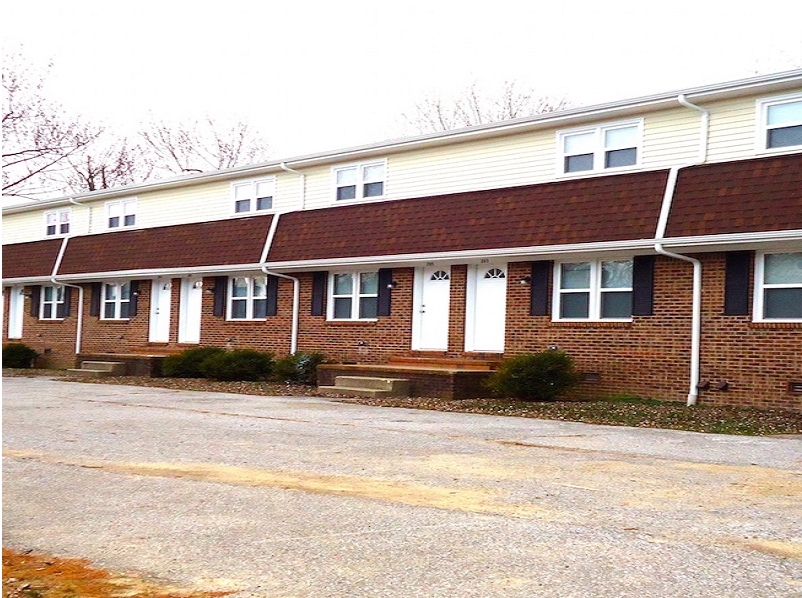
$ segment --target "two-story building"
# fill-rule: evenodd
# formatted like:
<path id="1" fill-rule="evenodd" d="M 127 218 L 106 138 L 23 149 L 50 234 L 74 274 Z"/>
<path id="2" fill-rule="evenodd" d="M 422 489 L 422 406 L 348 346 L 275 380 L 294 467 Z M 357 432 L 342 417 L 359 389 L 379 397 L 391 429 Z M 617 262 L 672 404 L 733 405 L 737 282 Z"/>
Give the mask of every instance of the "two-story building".
<path id="1" fill-rule="evenodd" d="M 630 393 L 659 399 L 802 409 L 802 70 L 771 75 L 231 169 L 81 194 L 3 210 L 4 342 L 27 342 L 55 366 L 71 366 L 84 355 L 168 352 L 199 345 L 268 350 L 280 356 L 294 351 L 321 352 L 337 362 L 379 365 L 398 358 L 485 359 L 556 347 L 572 356 L 586 376 L 582 394 Z"/>

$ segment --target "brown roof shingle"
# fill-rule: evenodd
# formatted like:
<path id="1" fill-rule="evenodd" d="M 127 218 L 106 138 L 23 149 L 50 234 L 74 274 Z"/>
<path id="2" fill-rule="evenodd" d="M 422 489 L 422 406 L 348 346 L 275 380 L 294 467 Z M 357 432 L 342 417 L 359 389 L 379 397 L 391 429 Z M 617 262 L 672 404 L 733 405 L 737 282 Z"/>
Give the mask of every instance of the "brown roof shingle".
<path id="1" fill-rule="evenodd" d="M 268 259 L 272 262 L 490 249 L 653 238 L 668 171 L 648 172 L 590 178 L 536 185 L 327 208 L 283 215 Z"/>
<path id="2" fill-rule="evenodd" d="M 3 269 L 2 276 L 5 279 L 11 278 L 42 277 L 51 275 L 62 243 L 62 239 L 56 238 L 37 241 L 5 245 L 2 248 L 2 265 Z"/>

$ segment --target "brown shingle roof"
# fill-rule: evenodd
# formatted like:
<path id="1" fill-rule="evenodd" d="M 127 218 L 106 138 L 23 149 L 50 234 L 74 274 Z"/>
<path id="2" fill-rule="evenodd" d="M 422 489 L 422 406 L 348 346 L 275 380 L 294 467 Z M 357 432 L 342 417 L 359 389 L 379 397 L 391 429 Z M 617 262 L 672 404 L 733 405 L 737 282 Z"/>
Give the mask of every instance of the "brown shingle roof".
<path id="1" fill-rule="evenodd" d="M 757 232 L 802 229 L 802 153 L 749 160 L 695 166 L 680 171 L 666 235 L 670 237 Z"/>
<path id="2" fill-rule="evenodd" d="M 69 242 L 59 271 L 61 275 L 71 274 L 148 269 L 192 267 L 258 263 L 263 249 L 272 216 L 267 215 L 225 220 L 115 232 L 73 238 Z"/>
<path id="3" fill-rule="evenodd" d="M 598 177 L 543 184 L 394 201 L 345 206 L 291 213 L 283 215 L 268 259 L 274 262 L 335 258 L 522 247 L 653 238 L 667 176 L 666 170 L 621 175 Z"/>
<path id="4" fill-rule="evenodd" d="M 45 240 L 5 245 L 2 248 L 2 264 L 3 270 L 2 275 L 4 279 L 10 278 L 39 277 L 48 276 L 52 273 L 62 241 L 59 237 Z"/>

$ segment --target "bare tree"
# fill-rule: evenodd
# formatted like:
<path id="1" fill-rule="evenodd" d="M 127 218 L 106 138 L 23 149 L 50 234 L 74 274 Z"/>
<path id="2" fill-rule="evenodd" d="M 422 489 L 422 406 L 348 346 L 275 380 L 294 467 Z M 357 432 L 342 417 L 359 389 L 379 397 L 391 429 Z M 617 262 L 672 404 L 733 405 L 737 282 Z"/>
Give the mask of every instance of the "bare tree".
<path id="1" fill-rule="evenodd" d="M 51 193 L 45 173 L 64 167 L 67 160 L 89 147 L 103 132 L 102 128 L 86 123 L 80 119 L 68 117 L 60 105 L 47 99 L 43 91 L 44 76 L 36 73 L 32 66 L 26 63 L 19 53 L 7 55 L 4 60 L 2 78 L 4 94 L 2 128 L 3 139 L 2 160 L 3 195 L 28 199 L 39 199 Z"/>
<path id="2" fill-rule="evenodd" d="M 225 169 L 266 159 L 269 151 L 267 144 L 259 134 L 252 132 L 246 123 L 238 122 L 227 128 L 221 127 L 208 115 L 203 121 L 186 122 L 171 126 L 163 122 L 153 122 L 140 133 L 146 149 L 149 153 L 148 159 L 155 175 L 168 173 L 179 174 L 187 172 L 199 172 Z"/>
<path id="3" fill-rule="evenodd" d="M 567 99 L 541 95 L 532 90 L 520 91 L 515 82 L 506 81 L 498 92 L 486 92 L 475 82 L 468 86 L 459 96 L 447 100 L 440 96 L 430 96 L 415 104 L 411 113 L 401 115 L 406 127 L 419 133 L 426 133 L 451 130 L 459 128 L 493 122 L 497 122 L 564 109 L 572 106 Z"/>

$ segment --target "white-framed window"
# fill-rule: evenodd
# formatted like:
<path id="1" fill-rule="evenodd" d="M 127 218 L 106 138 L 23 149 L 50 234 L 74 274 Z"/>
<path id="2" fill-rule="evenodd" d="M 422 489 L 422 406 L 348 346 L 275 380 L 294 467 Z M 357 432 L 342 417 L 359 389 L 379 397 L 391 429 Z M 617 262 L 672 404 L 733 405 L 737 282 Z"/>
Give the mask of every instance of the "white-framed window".
<path id="1" fill-rule="evenodd" d="M 758 105 L 758 113 L 759 117 L 757 145 L 759 151 L 784 150 L 802 147 L 802 95 L 797 94 L 792 96 L 785 96 L 768 100 L 759 100 Z"/>
<path id="2" fill-rule="evenodd" d="M 130 313 L 131 299 L 132 295 L 130 282 L 121 282 L 117 283 L 103 283 L 101 303 L 101 319 L 111 320 L 116 319 L 126 319 L 130 318 Z"/>
<path id="3" fill-rule="evenodd" d="M 106 202 L 107 227 L 111 229 L 116 228 L 131 227 L 135 226 L 136 222 L 137 200 L 134 198 L 128 199 Z"/>
<path id="4" fill-rule="evenodd" d="M 63 319 L 64 315 L 65 295 L 65 287 L 61 286 L 44 286 L 41 288 L 40 301 L 40 319 L 45 320 L 52 320 Z"/>
<path id="5" fill-rule="evenodd" d="M 562 174 L 581 172 L 596 172 L 613 169 L 637 166 L 640 162 L 642 139 L 642 120 L 557 132 L 558 156 L 558 172 Z"/>
<path id="6" fill-rule="evenodd" d="M 44 216 L 45 220 L 45 230 L 46 236 L 65 235 L 69 233 L 70 229 L 71 208 L 62 208 L 64 209 L 53 210 L 45 212 Z"/>
<path id="7" fill-rule="evenodd" d="M 756 321 L 788 321 L 795 322 L 802 321 L 802 251 L 791 253 L 761 253 L 757 255 L 755 278 L 755 308 L 754 312 Z"/>
<path id="8" fill-rule="evenodd" d="M 266 177 L 268 178 L 232 183 L 233 208 L 235 213 L 240 214 L 244 214 L 264 211 L 268 211 L 273 209 L 276 181 L 275 177 Z"/>
<path id="9" fill-rule="evenodd" d="M 633 260 L 588 261 L 557 264 L 554 273 L 554 312 L 556 320 L 630 320 L 632 315 L 633 269 Z"/>
<path id="10" fill-rule="evenodd" d="M 332 169 L 333 173 L 335 189 L 335 200 L 344 201 L 383 197 L 385 193 L 386 171 L 386 160 L 335 167 Z"/>
<path id="11" fill-rule="evenodd" d="M 230 277 L 229 284 L 228 320 L 261 320 L 266 318 L 267 310 L 267 276 L 242 276 L 240 277 Z"/>
<path id="12" fill-rule="evenodd" d="M 328 303 L 329 309 L 329 320 L 372 320 L 377 318 L 378 310 L 379 276 L 377 270 L 369 272 L 355 272 L 335 273 L 331 275 L 329 290 L 330 299 Z"/>

